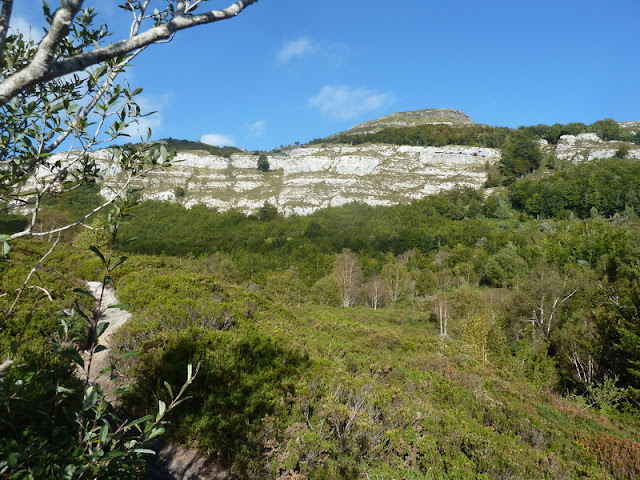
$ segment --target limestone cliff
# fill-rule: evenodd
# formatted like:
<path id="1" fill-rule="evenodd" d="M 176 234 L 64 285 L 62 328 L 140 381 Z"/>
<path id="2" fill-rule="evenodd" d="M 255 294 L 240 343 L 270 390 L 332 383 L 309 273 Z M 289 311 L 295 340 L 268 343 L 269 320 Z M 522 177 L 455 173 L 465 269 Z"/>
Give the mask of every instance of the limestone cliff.
<path id="1" fill-rule="evenodd" d="M 194 152 L 179 152 L 175 164 L 169 169 L 151 172 L 141 182 L 144 198 L 180 201 L 187 206 L 202 204 L 222 210 L 234 208 L 247 212 L 255 211 L 266 202 L 273 204 L 284 214 L 308 214 L 320 208 L 358 201 L 373 205 L 389 205 L 404 202 L 459 185 L 480 187 L 486 179 L 486 165 L 499 161 L 500 152 L 494 149 L 456 146 L 434 147 L 397 146 L 374 144 L 354 146 L 334 144 L 290 148 L 268 154 L 271 171 L 263 173 L 257 169 L 257 156 L 249 153 L 234 154 L 227 158 Z M 97 153 L 104 176 L 103 194 L 108 196 L 112 186 L 117 186 L 121 174 L 109 158 L 107 151 Z M 176 198 L 175 189 L 184 190 L 184 196 Z"/>
<path id="2" fill-rule="evenodd" d="M 613 158 L 621 147 L 627 147 L 629 150 L 626 157 L 640 159 L 640 147 L 626 142 L 614 141 L 604 141 L 598 137 L 595 133 L 583 133 L 576 135 L 562 135 L 556 145 L 549 145 L 546 141 L 542 140 L 540 142 L 542 150 L 547 153 L 553 155 L 560 160 L 569 161 L 576 164 L 593 161 L 597 159 L 609 158 Z"/>

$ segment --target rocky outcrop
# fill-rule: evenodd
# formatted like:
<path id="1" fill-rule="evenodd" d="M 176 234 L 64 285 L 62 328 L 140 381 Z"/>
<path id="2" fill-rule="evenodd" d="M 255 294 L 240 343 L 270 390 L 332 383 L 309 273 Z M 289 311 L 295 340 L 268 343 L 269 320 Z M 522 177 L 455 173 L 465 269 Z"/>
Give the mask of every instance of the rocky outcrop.
<path id="1" fill-rule="evenodd" d="M 632 144 L 626 142 L 614 141 L 604 141 L 598 137 L 596 133 L 583 133 L 576 135 L 563 135 L 559 140 L 557 145 L 549 145 L 545 142 L 542 146 L 543 150 L 555 156 L 559 159 L 569 161 L 576 164 L 593 161 L 597 159 L 608 158 L 613 158 L 621 147 L 627 147 L 629 150 L 627 157 L 640 159 L 640 148 Z"/>
<path id="2" fill-rule="evenodd" d="M 500 152 L 494 149 L 462 146 L 428 147 L 398 146 L 374 144 L 353 146 L 340 144 L 327 144 L 292 148 L 268 154 L 271 171 L 263 173 L 257 169 L 257 156 L 249 153 L 234 154 L 229 159 L 196 152 L 178 154 L 172 168 L 152 172 L 140 181 L 144 198 L 178 201 L 188 207 L 199 204 L 224 210 L 234 208 L 246 212 L 257 211 L 266 201 L 272 204 L 285 214 L 308 214 L 320 208 L 343 205 L 352 202 L 362 202 L 372 205 L 389 205 L 405 202 L 460 185 L 480 187 L 486 179 L 486 165 L 499 161 Z M 121 180 L 121 174 L 106 152 L 99 152 L 104 181 L 103 193 L 106 197 Z M 176 190 L 184 191 L 184 196 L 176 197 Z"/>

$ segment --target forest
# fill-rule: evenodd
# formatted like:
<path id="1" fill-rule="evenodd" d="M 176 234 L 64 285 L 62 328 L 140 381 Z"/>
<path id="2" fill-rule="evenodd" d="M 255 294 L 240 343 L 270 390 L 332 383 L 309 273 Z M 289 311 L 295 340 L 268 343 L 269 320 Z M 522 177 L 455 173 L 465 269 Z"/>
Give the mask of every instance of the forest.
<path id="1" fill-rule="evenodd" d="M 3 389 L 1 453 L 17 460 L 73 455 L 63 449 L 75 420 L 67 417 L 60 397 L 77 382 L 68 364 L 56 361 L 55 351 L 72 355 L 89 333 L 86 319 L 78 313 L 92 306 L 83 289 L 87 280 L 100 279 L 107 250 L 115 260 L 107 278 L 134 318 L 115 333 L 114 371 L 128 388 L 122 398 L 127 410 L 141 416 L 151 413 L 183 383 L 186 364 L 202 365 L 185 402 L 170 412 L 169 438 L 214 456 L 238 478 L 324 479 L 337 478 L 537 478 L 632 479 L 640 476 L 640 250 L 638 179 L 639 161 L 628 158 L 605 159 L 588 164 L 547 168 L 538 163 L 536 176 L 510 168 L 507 153 L 499 170 L 507 181 L 490 193 L 461 187 L 406 204 L 381 208 L 357 203 L 320 210 L 309 216 L 283 216 L 269 203 L 253 214 L 140 200 L 123 207 L 118 231 L 97 228 L 109 220 L 96 215 L 89 229 L 70 230 L 39 268 L 32 287 L 12 314 L 4 319 L 0 351 L 12 351 L 21 364 L 3 379 L 7 384 L 30 375 L 38 380 L 28 392 Z M 54 239 L 20 239 L 0 265 L 0 310 L 10 311 L 12 296 Z M 88 184 L 46 204 L 41 229 L 72 220 L 101 202 L 97 185 Z M 530 132 L 503 129 L 512 145 L 525 137 L 527 150 L 536 156 Z M 23 217 L 1 214 L 0 232 L 20 230 Z M 572 127 L 537 127 L 535 136 L 554 138 Z M 60 368 L 58 384 L 48 384 L 38 372 Z M 28 434 L 32 451 L 15 453 Z M 466 133 L 482 135 L 485 127 L 471 127 Z M 405 136 L 437 128 L 406 129 Z M 54 417 L 61 426 L 53 433 L 48 427 Z M 128 470 L 134 479 L 144 468 Z"/>

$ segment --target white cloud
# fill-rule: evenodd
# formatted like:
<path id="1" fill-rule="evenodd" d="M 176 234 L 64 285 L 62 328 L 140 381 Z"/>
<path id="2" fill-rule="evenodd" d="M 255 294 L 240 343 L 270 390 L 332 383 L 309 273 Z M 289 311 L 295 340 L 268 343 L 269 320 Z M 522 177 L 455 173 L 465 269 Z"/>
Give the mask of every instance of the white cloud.
<path id="1" fill-rule="evenodd" d="M 212 133 L 208 134 L 204 134 L 200 139 L 200 142 L 215 146 L 235 146 L 235 141 L 234 137 L 223 134 Z"/>
<path id="2" fill-rule="evenodd" d="M 284 44 L 282 48 L 278 51 L 277 56 L 282 63 L 286 63 L 297 57 L 301 57 L 313 54 L 317 51 L 318 47 L 309 37 L 300 37 Z"/>
<path id="3" fill-rule="evenodd" d="M 265 131 L 267 125 L 266 121 L 260 120 L 252 124 L 248 127 L 250 135 L 258 137 L 263 135 Z"/>
<path id="4" fill-rule="evenodd" d="M 25 18 L 21 16 L 15 16 L 11 21 L 10 30 L 12 30 L 16 33 L 20 33 L 26 38 L 31 38 L 33 41 L 38 42 L 43 38 L 43 33 L 42 29 L 33 25 Z"/>
<path id="5" fill-rule="evenodd" d="M 328 85 L 321 89 L 318 94 L 310 98 L 309 103 L 312 106 L 318 108 L 323 115 L 340 120 L 344 120 L 355 117 L 362 114 L 373 111 L 388 104 L 392 101 L 392 96 L 387 93 L 383 93 L 365 88 L 353 88 L 348 86 Z"/>

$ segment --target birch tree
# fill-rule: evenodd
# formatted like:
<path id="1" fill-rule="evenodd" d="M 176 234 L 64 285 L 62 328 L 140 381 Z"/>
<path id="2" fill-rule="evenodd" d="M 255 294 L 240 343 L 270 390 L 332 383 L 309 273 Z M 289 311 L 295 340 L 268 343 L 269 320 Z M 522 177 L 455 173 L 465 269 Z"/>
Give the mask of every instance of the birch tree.
<path id="1" fill-rule="evenodd" d="M 356 255 L 348 249 L 344 249 L 342 253 L 338 256 L 334 270 L 334 274 L 338 281 L 340 288 L 342 306 L 345 308 L 355 305 L 359 289 L 362 283 L 362 270 L 358 259 Z"/>
<path id="2" fill-rule="evenodd" d="M 550 338 L 553 329 L 557 328 L 560 322 L 561 308 L 579 291 L 579 281 L 571 272 L 567 271 L 562 274 L 547 265 L 545 261 L 540 261 L 531 271 L 521 286 L 521 290 L 516 300 L 522 310 L 523 320 L 530 322 L 533 328 L 541 332 L 546 339 Z"/>
<path id="3" fill-rule="evenodd" d="M 381 305 L 388 293 L 385 283 L 379 276 L 373 276 L 370 281 L 366 283 L 365 288 L 364 288 L 368 306 L 372 307 L 373 309 L 377 309 L 379 305 Z"/>
<path id="4" fill-rule="evenodd" d="M 412 279 L 405 265 L 401 263 L 387 263 L 382 269 L 381 275 L 385 282 L 392 302 L 394 303 L 398 301 L 400 297 L 407 293 L 411 287 Z"/>
<path id="5" fill-rule="evenodd" d="M 438 291 L 435 296 L 436 301 L 435 306 L 435 310 L 436 316 L 439 322 L 440 332 L 440 336 L 442 340 L 446 339 L 448 332 L 448 324 L 450 312 L 450 307 L 449 296 L 447 292 L 442 291 Z"/>

